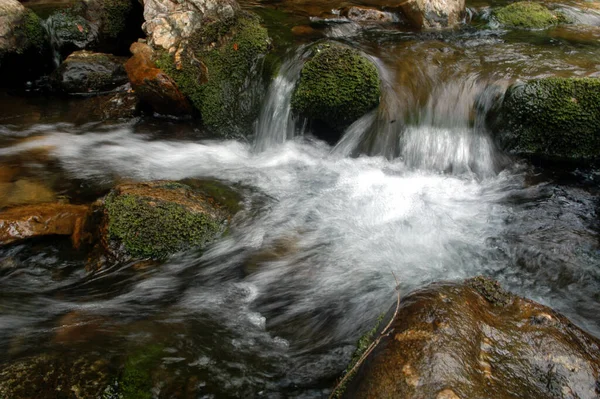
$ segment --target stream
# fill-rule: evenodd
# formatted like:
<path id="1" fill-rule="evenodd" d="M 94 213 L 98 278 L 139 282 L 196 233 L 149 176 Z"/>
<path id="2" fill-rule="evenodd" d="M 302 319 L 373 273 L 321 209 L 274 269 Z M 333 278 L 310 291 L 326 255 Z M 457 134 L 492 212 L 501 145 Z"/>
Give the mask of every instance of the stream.
<path id="1" fill-rule="evenodd" d="M 290 113 L 290 97 L 309 44 L 298 43 L 285 53 L 282 68 L 269 87 L 252 141 L 221 140 L 206 135 L 190 121 L 165 120 L 118 123 L 82 123 L 70 121 L 59 105 L 28 99 L 16 103 L 7 95 L 0 96 L 0 166 L 14 168 L 20 177 L 48 181 L 53 190 L 77 203 L 92 202 L 120 182 L 210 177 L 235 186 L 242 192 L 244 208 L 233 220 L 228 234 L 201 252 L 191 250 L 173 256 L 156 267 L 121 263 L 93 273 L 85 272 L 86 255 L 72 249 L 68 239 L 53 238 L 0 247 L 0 350 L 10 361 L 34 354 L 57 351 L 67 356 L 92 352 L 112 361 L 128 349 L 159 345 L 162 349 L 159 367 L 166 381 L 192 381 L 205 398 L 238 397 L 326 398 L 353 353 L 356 342 L 395 301 L 396 286 L 402 295 L 434 281 L 459 280 L 481 274 L 495 278 L 507 289 L 560 311 L 582 328 L 600 337 L 600 170 L 557 166 L 504 154 L 495 145 L 482 116 L 511 80 L 554 75 L 600 76 L 600 44 L 585 40 L 588 27 L 569 35 L 555 30 L 526 33 L 470 29 L 434 34 L 368 30 L 348 39 L 376 63 L 383 80 L 382 106 L 351 125 L 339 141 L 321 140 Z"/>

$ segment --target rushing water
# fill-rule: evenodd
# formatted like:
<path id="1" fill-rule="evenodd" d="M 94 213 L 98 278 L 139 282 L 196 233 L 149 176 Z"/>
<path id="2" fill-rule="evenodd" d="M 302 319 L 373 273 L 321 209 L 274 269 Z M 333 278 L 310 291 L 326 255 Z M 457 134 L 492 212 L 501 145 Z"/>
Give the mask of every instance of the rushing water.
<path id="1" fill-rule="evenodd" d="M 204 397 L 324 397 L 348 361 L 357 340 L 393 302 L 397 283 L 402 294 L 433 281 L 461 279 L 482 274 L 496 278 L 513 291 L 556 308 L 596 335 L 600 335 L 600 227 L 598 221 L 598 177 L 592 172 L 542 170 L 498 152 L 476 109 L 487 110 L 513 63 L 508 60 L 493 72 L 478 59 L 466 36 L 450 44 L 435 41 L 428 49 L 421 43 L 394 42 L 388 55 L 364 45 L 362 49 L 378 65 L 383 81 L 382 106 L 351 125 L 335 146 L 312 137 L 308 128 L 290 113 L 290 98 L 306 47 L 289 56 L 271 87 L 256 128 L 256 143 L 169 137 L 142 124 L 102 125 L 40 124 L 2 127 L 0 159 L 17 163 L 29 177 L 52 175 L 61 193 L 78 201 L 89 201 L 119 182 L 161 179 L 216 178 L 240 188 L 245 208 L 233 220 L 230 233 L 203 252 L 190 251 L 175 255 L 159 266 L 145 267 L 143 263 L 121 264 L 93 273 L 85 272 L 86 255 L 70 250 L 67 240 L 43 240 L 0 248 L 0 350 L 12 359 L 66 346 L 82 353 L 101 352 L 108 358 L 151 344 L 162 345 L 161 369 L 173 380 L 192 381 Z M 408 77 L 396 65 L 415 61 L 414 53 L 397 54 L 398 47 L 429 54 L 419 61 L 425 64 Z M 468 54 L 458 58 L 452 74 L 441 70 L 433 59 L 453 57 L 457 51 Z M 524 53 L 521 41 L 490 57 Z M 550 57 L 547 63 L 572 62 L 570 71 L 579 72 L 576 55 L 570 62 Z M 524 67 L 532 76 L 542 72 L 543 66 Z M 496 38 L 485 38 L 485 45 L 499 46 Z M 540 50 L 552 55 L 558 52 L 550 46 Z"/>

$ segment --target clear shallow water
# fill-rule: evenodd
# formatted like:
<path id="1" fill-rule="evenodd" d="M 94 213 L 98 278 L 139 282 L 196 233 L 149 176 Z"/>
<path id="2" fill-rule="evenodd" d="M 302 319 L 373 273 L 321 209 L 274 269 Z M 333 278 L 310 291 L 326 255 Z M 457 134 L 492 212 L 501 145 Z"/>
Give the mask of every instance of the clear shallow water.
<path id="1" fill-rule="evenodd" d="M 396 277 L 404 294 L 431 281 L 460 279 L 481 274 L 491 275 L 516 292 L 555 307 L 595 334 L 600 333 L 600 250 L 597 220 L 598 195 L 579 177 L 566 184 L 519 164 L 490 177 L 470 173 L 444 174 L 426 165 L 408 166 L 401 159 L 389 160 L 383 157 L 344 158 L 325 143 L 301 137 L 258 153 L 252 145 L 236 142 L 165 140 L 134 132 L 130 126 L 113 126 L 90 132 L 73 127 L 45 126 L 41 138 L 1 149 L 1 157 L 41 147 L 46 149 L 68 179 L 106 188 L 119 181 L 209 177 L 241 185 L 246 209 L 235 218 L 230 234 L 201 254 L 191 251 L 175 256 L 161 266 L 143 269 L 135 265 L 120 265 L 89 275 L 82 270 L 84 258 L 61 247 L 39 243 L 0 249 L 0 346 L 13 356 L 57 346 L 65 316 L 76 312 L 95 333 L 75 333 L 70 345 L 116 353 L 144 342 L 160 342 L 166 345 L 163 367 L 178 375 L 196 375 L 208 396 L 294 396 L 321 397 L 344 367 L 357 340 L 393 302 Z"/>

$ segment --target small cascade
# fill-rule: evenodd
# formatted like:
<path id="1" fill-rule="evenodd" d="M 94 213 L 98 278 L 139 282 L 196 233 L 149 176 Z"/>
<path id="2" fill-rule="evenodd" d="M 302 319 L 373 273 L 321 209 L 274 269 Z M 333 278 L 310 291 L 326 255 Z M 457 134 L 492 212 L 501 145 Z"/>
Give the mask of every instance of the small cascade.
<path id="1" fill-rule="evenodd" d="M 58 37 L 54 28 L 54 16 L 51 16 L 43 22 L 42 25 L 47 33 L 47 37 L 49 38 L 50 46 L 52 53 L 52 58 L 54 67 L 57 68 L 60 64 L 62 60 L 60 52 L 61 41 Z"/>
<path id="2" fill-rule="evenodd" d="M 255 149 L 258 151 L 263 151 L 269 148 L 282 143 L 289 139 L 302 134 L 302 128 L 297 127 L 292 115 L 291 108 L 291 101 L 294 88 L 299 77 L 303 64 L 302 58 L 305 52 L 306 47 L 301 47 L 293 56 L 285 61 L 281 67 L 277 76 L 269 87 L 265 102 L 260 113 L 255 132 Z"/>

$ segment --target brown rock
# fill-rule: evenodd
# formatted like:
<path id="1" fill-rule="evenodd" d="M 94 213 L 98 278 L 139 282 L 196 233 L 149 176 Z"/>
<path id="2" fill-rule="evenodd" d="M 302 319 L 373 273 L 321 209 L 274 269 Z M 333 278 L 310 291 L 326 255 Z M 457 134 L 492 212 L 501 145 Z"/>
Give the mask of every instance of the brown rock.
<path id="1" fill-rule="evenodd" d="M 407 18 L 415 27 L 429 29 L 449 28 L 459 24 L 463 17 L 465 12 L 465 0 L 407 0 L 398 4 Z"/>
<path id="2" fill-rule="evenodd" d="M 357 6 L 353 6 L 343 10 L 343 15 L 349 19 L 356 22 L 369 22 L 386 23 L 390 23 L 397 22 L 398 18 L 392 13 L 381 11 L 377 9 L 373 8 Z"/>
<path id="3" fill-rule="evenodd" d="M 3 245 L 26 239 L 31 238 L 53 235 L 71 235 L 76 248 L 81 241 L 82 234 L 84 223 L 87 217 L 89 207 L 82 205 L 74 205 L 53 203 L 49 204 L 33 205 L 13 208 L 0 212 L 0 245 Z"/>
<path id="4" fill-rule="evenodd" d="M 392 325 L 392 333 L 387 334 L 359 369 L 345 393 L 348 398 L 410 398 L 465 399 L 486 398 L 505 399 L 598 398 L 600 370 L 600 340 L 591 336 L 572 324 L 569 320 L 542 305 L 506 292 L 493 281 L 483 278 L 476 278 L 461 284 L 454 283 L 434 284 L 404 298 L 397 316 Z"/>
<path id="5" fill-rule="evenodd" d="M 180 91 L 176 84 L 170 77 L 157 67 L 153 60 L 154 52 L 148 45 L 141 43 L 135 43 L 130 47 L 133 57 L 128 60 L 125 66 L 132 87 L 139 99 L 150 106 L 156 112 L 161 114 L 176 115 L 185 115 L 192 113 L 192 108 L 186 98 Z"/>

